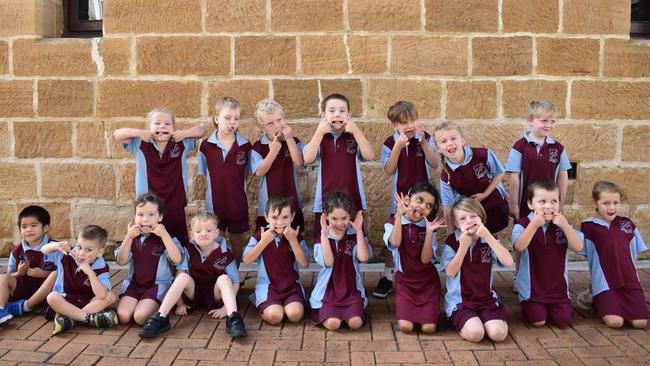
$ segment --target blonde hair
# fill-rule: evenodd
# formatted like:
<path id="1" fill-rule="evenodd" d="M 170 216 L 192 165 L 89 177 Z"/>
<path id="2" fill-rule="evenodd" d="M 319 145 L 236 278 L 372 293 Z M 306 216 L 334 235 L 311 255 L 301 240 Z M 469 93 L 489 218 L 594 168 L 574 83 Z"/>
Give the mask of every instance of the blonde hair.
<path id="1" fill-rule="evenodd" d="M 213 214 L 206 211 L 199 211 L 191 216 L 189 222 L 190 220 L 190 229 L 195 223 L 202 222 L 211 221 L 214 223 L 215 227 L 218 227 L 219 223 L 219 221 L 217 217 Z"/>
<path id="2" fill-rule="evenodd" d="M 600 198 L 600 194 L 604 192 L 611 193 L 619 193 L 621 200 L 628 198 L 624 194 L 622 189 L 614 183 L 610 181 L 598 181 L 593 185 L 592 195 L 592 199 L 597 202 Z"/>
<path id="3" fill-rule="evenodd" d="M 540 99 L 536 100 L 532 100 L 529 104 L 527 114 L 527 118 L 529 119 L 542 117 L 543 114 L 549 113 L 554 115 L 557 113 L 555 105 L 551 101 L 544 99 Z"/>
<path id="4" fill-rule="evenodd" d="M 439 125 L 434 128 L 433 131 L 434 140 L 436 140 L 436 133 L 440 131 L 446 130 L 450 130 L 454 129 L 457 130 L 460 136 L 464 138 L 463 130 L 459 125 L 452 121 L 444 121 Z M 447 175 L 448 181 L 449 184 L 451 181 L 451 173 L 448 168 L 447 164 L 445 162 L 445 158 L 441 151 L 440 156 L 441 167 Z"/>
<path id="5" fill-rule="evenodd" d="M 146 117 L 147 124 L 150 125 L 153 121 L 154 117 L 159 114 L 166 114 L 170 116 L 172 122 L 172 126 L 176 127 L 175 126 L 175 118 L 171 111 L 168 109 L 164 107 L 157 107 L 148 112 L 148 113 Z"/>
<path id="6" fill-rule="evenodd" d="M 487 215 L 485 210 L 480 202 L 473 198 L 465 197 L 456 202 L 452 207 L 452 215 L 457 210 L 461 210 L 472 213 L 478 215 L 482 222 L 482 223 L 486 223 L 487 219 Z"/>
<path id="7" fill-rule="evenodd" d="M 257 103 L 255 114 L 257 121 L 261 123 L 261 117 L 267 114 L 274 113 L 281 113 L 284 117 L 284 110 L 282 106 L 274 100 L 270 99 L 265 99 Z"/>
<path id="8" fill-rule="evenodd" d="M 241 111 L 241 105 L 239 101 L 233 97 L 226 96 L 219 99 L 216 103 L 214 109 L 213 122 L 216 128 L 217 126 L 218 128 L 217 117 L 223 109 L 230 109 L 237 110 Z"/>

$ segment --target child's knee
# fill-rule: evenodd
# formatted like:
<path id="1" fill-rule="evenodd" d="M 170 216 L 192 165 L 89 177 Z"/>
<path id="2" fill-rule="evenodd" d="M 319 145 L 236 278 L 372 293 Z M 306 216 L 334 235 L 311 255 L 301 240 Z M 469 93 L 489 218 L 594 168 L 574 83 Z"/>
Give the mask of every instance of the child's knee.
<path id="1" fill-rule="evenodd" d="M 541 327 L 545 325 L 546 323 L 546 322 L 544 319 L 543 321 L 535 322 L 530 324 L 536 327 Z"/>
<path id="2" fill-rule="evenodd" d="M 322 323 L 325 328 L 331 331 L 333 330 L 337 330 L 339 329 L 341 324 L 341 320 L 337 318 L 328 318 Z"/>
<path id="3" fill-rule="evenodd" d="M 624 320 L 622 317 L 614 315 L 605 315 L 602 320 L 605 324 L 606 325 L 611 328 L 621 328 L 624 324 Z"/>
<path id="4" fill-rule="evenodd" d="M 429 334 L 435 333 L 435 332 L 437 328 L 436 324 L 423 324 L 422 323 L 421 328 L 422 333 Z"/>
<path id="5" fill-rule="evenodd" d="M 228 275 L 224 274 L 217 278 L 216 284 L 218 287 L 227 286 L 231 286 L 233 285 L 232 281 Z"/>
<path id="6" fill-rule="evenodd" d="M 363 320 L 359 317 L 355 316 L 346 321 L 347 325 L 352 329 L 356 329 L 360 328 L 363 324 Z"/>
<path id="7" fill-rule="evenodd" d="M 501 342 L 505 340 L 507 338 L 508 332 L 507 326 L 498 326 L 491 329 L 487 332 L 489 338 L 493 341 L 497 342 Z"/>
<path id="8" fill-rule="evenodd" d="M 54 291 L 54 292 L 49 293 L 46 298 L 48 304 L 50 304 L 59 300 L 63 299 L 63 296 L 58 292 Z"/>
<path id="9" fill-rule="evenodd" d="M 631 323 L 634 328 L 641 329 L 646 327 L 648 322 L 648 320 L 646 319 L 638 319 L 636 320 L 632 320 Z"/>
<path id="10" fill-rule="evenodd" d="M 298 307 L 294 308 L 288 308 L 286 309 L 286 313 L 287 319 L 291 322 L 295 323 L 301 321 L 303 317 L 304 313 L 304 311 L 301 307 Z"/>
<path id="11" fill-rule="evenodd" d="M 268 323 L 272 325 L 277 325 L 281 323 L 284 315 L 282 310 L 274 309 L 268 309 L 264 311 L 263 316 L 264 320 Z"/>
<path id="12" fill-rule="evenodd" d="M 399 322 L 398 320 L 398 325 L 401 332 L 405 333 L 409 333 L 413 331 L 414 325 L 413 323 L 408 321 L 404 321 L 400 320 Z"/>
<path id="13" fill-rule="evenodd" d="M 473 327 L 464 327 L 461 331 L 461 336 L 467 340 L 471 342 L 477 343 L 479 342 L 484 338 L 485 334 L 485 330 L 481 327 L 475 327 L 471 326 Z"/>

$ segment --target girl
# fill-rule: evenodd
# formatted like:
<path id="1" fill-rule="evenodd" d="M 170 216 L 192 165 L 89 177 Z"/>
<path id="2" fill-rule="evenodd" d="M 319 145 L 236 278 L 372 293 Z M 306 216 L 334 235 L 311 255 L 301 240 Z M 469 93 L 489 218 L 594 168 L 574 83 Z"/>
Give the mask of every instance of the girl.
<path id="1" fill-rule="evenodd" d="M 259 267 L 257 281 L 255 289 L 255 304 L 261 314 L 262 319 L 268 323 L 274 325 L 280 324 L 285 314 L 290 322 L 297 322 L 301 320 L 304 314 L 305 298 L 305 292 L 299 277 L 299 267 L 307 268 L 309 251 L 302 237 L 299 233 L 300 227 L 293 228 L 291 225 L 295 215 L 293 208 L 294 201 L 287 195 L 276 195 L 267 200 L 265 218 L 268 225 L 260 228 L 251 238 L 244 252 L 243 261 L 246 265 L 257 261 Z"/>
<path id="2" fill-rule="evenodd" d="M 138 198 L 135 203 L 135 220 L 129 223 L 127 233 L 121 245 L 115 252 L 116 262 L 120 265 L 129 264 L 129 272 L 122 285 L 119 304 L 117 310 L 119 322 L 126 325 L 132 319 L 141 326 L 158 308 L 172 282 L 173 278 L 169 263 L 176 265 L 180 263 L 182 259 L 180 244 L 176 238 L 172 238 L 162 223 L 164 208 L 162 199 L 151 193 L 146 193 Z"/>
<path id="3" fill-rule="evenodd" d="M 625 197 L 620 188 L 614 183 L 607 181 L 597 181 L 594 186 L 592 194 L 598 216 L 586 219 L 582 222 L 580 231 L 584 233 L 585 241 L 584 249 L 580 253 L 588 258 L 591 276 L 591 282 L 593 301 L 592 305 L 598 315 L 608 327 L 619 328 L 623 326 L 625 320 L 629 321 L 635 328 L 646 328 L 649 314 L 643 290 L 635 269 L 635 261 L 639 253 L 646 251 L 647 247 L 638 229 L 630 219 L 619 215 L 621 199 Z"/>
<path id="4" fill-rule="evenodd" d="M 314 255 L 316 262 L 323 267 L 318 274 L 315 285 L 310 298 L 310 304 L 312 309 L 311 316 L 315 324 L 322 324 L 327 330 L 337 330 L 344 320 L 351 329 L 357 329 L 362 326 L 365 317 L 364 310 L 367 303 L 364 286 L 359 269 L 359 263 L 367 261 L 372 254 L 372 250 L 365 237 L 362 229 L 363 221 L 362 212 L 356 210 L 349 196 L 345 192 L 335 191 L 328 196 L 324 203 L 324 213 L 319 220 L 322 228 L 319 239 L 314 244 Z M 351 215 L 356 212 L 355 220 L 351 223 Z"/>
<path id="5" fill-rule="evenodd" d="M 401 331 L 407 333 L 412 331 L 415 323 L 421 324 L 422 333 L 434 333 L 439 320 L 440 304 L 440 280 L 436 269 L 432 261 L 435 255 L 437 244 L 434 233 L 437 228 L 444 227 L 443 221 L 439 219 L 428 221 L 427 217 L 431 214 L 435 215 L 438 209 L 439 195 L 435 188 L 427 182 L 418 182 L 410 190 L 406 198 L 403 194 L 395 193 L 396 209 L 396 215 L 388 219 L 385 225 L 384 241 L 392 253 L 397 268 L 396 277 L 396 318 Z"/>
<path id="6" fill-rule="evenodd" d="M 486 148 L 472 148 L 465 146 L 465 140 L 460 127 L 452 122 L 445 122 L 434 129 L 434 135 L 437 147 L 441 154 L 442 167 L 440 178 L 441 201 L 444 207 L 444 218 L 447 223 L 448 233 L 452 233 L 455 228 L 451 215 L 452 205 L 463 197 L 472 197 L 481 203 L 486 211 L 488 220 L 485 225 L 490 232 L 494 234 L 505 228 L 508 224 L 509 207 L 506 199 L 507 195 L 501 181 L 504 174 L 504 169 L 498 159 L 492 151 Z"/>
<path id="7" fill-rule="evenodd" d="M 237 262 L 241 263 L 244 233 L 249 230 L 248 215 L 248 203 L 246 193 L 246 179 L 250 171 L 250 155 L 251 145 L 246 138 L 237 133 L 240 121 L 241 111 L 241 105 L 237 100 L 231 97 L 223 97 L 216 104 L 213 120 L 217 130 L 206 140 L 200 145 L 199 152 L 198 174 L 206 176 L 207 185 L 206 200 L 206 210 L 219 217 L 219 229 L 222 233 L 229 232 L 232 252 Z"/>
<path id="8" fill-rule="evenodd" d="M 172 236 L 178 238 L 183 244 L 187 244 L 187 228 L 184 209 L 187 204 L 188 181 L 187 172 L 187 159 L 188 153 L 196 148 L 196 139 L 204 136 L 205 130 L 203 126 L 199 125 L 183 130 L 177 130 L 173 114 L 165 108 L 156 108 L 147 114 L 148 129 L 121 128 L 116 130 L 113 135 L 116 142 L 123 143 L 123 147 L 135 156 L 136 166 L 135 180 L 136 184 L 136 198 L 150 191 L 156 194 L 164 200 L 166 207 L 163 223 Z"/>
<path id="9" fill-rule="evenodd" d="M 495 260 L 498 265 L 509 267 L 513 265 L 513 260 L 507 249 L 500 244 L 483 224 L 487 220 L 484 208 L 476 199 L 464 198 L 453 204 L 452 211 L 456 228 L 455 232 L 448 236 L 442 252 L 441 269 L 446 275 L 445 311 L 451 322 L 463 338 L 472 342 L 480 342 L 486 334 L 492 341 L 504 341 L 508 333 L 505 310 L 492 287 L 492 265 Z"/>

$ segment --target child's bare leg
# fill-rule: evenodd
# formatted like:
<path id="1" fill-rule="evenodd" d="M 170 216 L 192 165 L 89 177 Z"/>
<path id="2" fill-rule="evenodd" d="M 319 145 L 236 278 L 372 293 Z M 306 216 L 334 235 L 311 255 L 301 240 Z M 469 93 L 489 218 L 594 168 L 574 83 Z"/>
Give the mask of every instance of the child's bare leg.
<path id="1" fill-rule="evenodd" d="M 421 329 L 422 333 L 431 334 L 435 332 L 437 328 L 437 324 L 433 323 L 429 323 L 427 324 L 421 324 Z"/>
<path id="2" fill-rule="evenodd" d="M 405 320 L 399 320 L 397 321 L 400 331 L 405 333 L 409 333 L 413 331 L 414 326 L 413 322 L 412 322 Z"/>
<path id="3" fill-rule="evenodd" d="M 95 313 L 103 311 L 112 305 L 117 300 L 117 296 L 113 292 L 109 291 L 107 295 L 104 299 L 99 299 L 95 296 L 82 310 L 86 313 Z"/>
<path id="4" fill-rule="evenodd" d="M 47 302 L 50 307 L 56 312 L 62 315 L 70 318 L 76 321 L 81 322 L 85 321 L 86 312 L 74 305 L 68 302 L 60 293 L 56 292 L 51 292 L 47 297 Z"/>
<path id="5" fill-rule="evenodd" d="M 120 300 L 118 304 L 117 311 L 118 319 L 120 324 L 126 324 L 130 323 L 134 313 L 137 303 L 138 305 L 138 300 L 132 297 L 128 296 L 123 296 Z"/>
<path id="6" fill-rule="evenodd" d="M 624 323 L 624 319 L 622 317 L 615 315 L 605 315 L 602 319 L 605 324 L 609 327 L 612 328 L 620 328 L 622 327 Z"/>
<path id="7" fill-rule="evenodd" d="M 133 319 L 135 323 L 139 325 L 143 325 L 149 317 L 159 309 L 159 304 L 155 300 L 149 299 L 144 299 L 139 301 L 135 307 L 133 315 Z"/>
<path id="8" fill-rule="evenodd" d="M 214 295 L 216 300 L 220 299 L 223 301 L 226 312 L 226 315 L 229 315 L 238 310 L 237 309 L 236 294 L 239 288 L 239 284 L 233 284 L 231 279 L 225 274 L 223 274 L 217 278 L 214 289 Z"/>
<path id="9" fill-rule="evenodd" d="M 4 308 L 7 303 L 10 296 L 15 290 L 17 282 L 15 277 L 8 274 L 0 275 L 0 308 Z"/>
<path id="10" fill-rule="evenodd" d="M 272 325 L 277 325 L 281 323 L 283 319 L 284 313 L 282 306 L 277 304 L 275 304 L 268 307 L 262 312 L 261 316 L 263 320 Z"/>
<path id="11" fill-rule="evenodd" d="M 191 277 L 186 273 L 182 272 L 177 274 L 175 279 L 170 287 L 163 300 L 158 311 L 159 311 L 162 316 L 167 316 L 171 310 L 177 302 L 181 297 L 184 291 L 188 297 L 193 298 L 195 285 Z"/>
<path id="12" fill-rule="evenodd" d="M 230 240 L 231 248 L 232 253 L 238 265 L 241 263 L 242 256 L 243 252 L 244 238 L 244 233 L 230 233 L 229 240 Z"/>
<path id="13" fill-rule="evenodd" d="M 48 276 L 43 283 L 39 288 L 26 302 L 28 309 L 33 309 L 44 301 L 46 298 L 52 291 L 57 276 L 57 272 L 53 270 Z"/>
<path id="14" fill-rule="evenodd" d="M 464 325 L 460 331 L 459 335 L 466 340 L 477 343 L 481 341 L 485 335 L 485 331 L 482 321 L 477 317 L 473 317 L 468 320 Z"/>
<path id="15" fill-rule="evenodd" d="M 363 324 L 363 321 L 361 317 L 356 316 L 346 320 L 347 325 L 352 329 L 356 329 L 360 328 Z"/>
<path id="16" fill-rule="evenodd" d="M 339 329 L 342 322 L 341 319 L 337 318 L 327 318 L 326 320 L 322 322 L 322 325 L 328 330 L 332 331 L 337 330 Z"/>
<path id="17" fill-rule="evenodd" d="M 304 305 L 300 302 L 291 302 L 284 307 L 284 311 L 289 321 L 295 323 L 301 321 L 304 315 Z"/>
<path id="18" fill-rule="evenodd" d="M 491 320 L 484 323 L 485 330 L 488 337 L 492 340 L 496 342 L 500 342 L 506 340 L 508 333 L 508 326 L 506 322 L 502 320 Z"/>
<path id="19" fill-rule="evenodd" d="M 648 320 L 646 319 L 637 319 L 635 320 L 631 320 L 631 323 L 634 328 L 641 329 L 646 327 L 648 322 Z"/>

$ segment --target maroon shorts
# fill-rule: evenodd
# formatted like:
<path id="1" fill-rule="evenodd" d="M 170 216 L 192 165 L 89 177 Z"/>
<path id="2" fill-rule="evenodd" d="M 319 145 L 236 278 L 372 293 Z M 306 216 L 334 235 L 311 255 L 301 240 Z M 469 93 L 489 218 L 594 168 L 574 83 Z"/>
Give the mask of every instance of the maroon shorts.
<path id="1" fill-rule="evenodd" d="M 146 299 L 150 299 L 156 301 L 159 305 L 163 299 L 158 299 L 157 295 L 158 293 L 158 288 L 157 284 L 152 287 L 145 287 L 139 286 L 131 282 L 128 287 L 120 296 L 120 298 L 126 296 L 134 298 L 140 301 Z"/>
<path id="2" fill-rule="evenodd" d="M 83 295 L 79 294 L 67 294 L 63 297 L 67 302 L 75 306 L 80 309 L 82 309 L 91 302 L 94 296 Z M 53 319 L 55 314 L 54 310 L 48 306 L 45 313 L 45 318 L 49 320 Z"/>
<path id="3" fill-rule="evenodd" d="M 218 228 L 224 235 L 227 230 L 230 234 L 235 234 L 244 233 L 249 230 L 249 226 L 248 217 L 238 220 L 232 220 L 227 217 L 223 217 L 219 216 L 219 221 Z"/>
<path id="4" fill-rule="evenodd" d="M 648 306 L 645 301 L 645 297 L 642 289 L 637 289 L 619 288 L 621 289 L 607 290 L 602 292 L 593 297 L 593 301 L 592 305 L 600 319 L 607 315 L 617 315 L 628 321 L 632 320 L 647 319 L 649 318 Z"/>
<path id="5" fill-rule="evenodd" d="M 507 202 L 504 202 L 504 204 L 494 207 L 486 211 L 487 219 L 485 226 L 490 232 L 490 233 L 495 234 L 507 227 L 509 223 L 509 207 Z"/>
<path id="6" fill-rule="evenodd" d="M 41 287 L 45 280 L 46 279 L 37 278 L 25 275 L 25 276 L 16 276 L 16 286 L 14 292 L 9 296 L 9 301 L 24 300 L 28 299 L 35 294 L 37 290 Z"/>
<path id="7" fill-rule="evenodd" d="M 183 301 L 192 309 L 200 309 L 211 310 L 220 308 L 224 306 L 222 301 L 215 299 L 214 291 L 217 278 L 213 280 L 205 281 L 200 281 L 195 279 L 194 298 L 189 298 L 184 292 L 182 295 Z"/>
<path id="8" fill-rule="evenodd" d="M 261 313 L 267 308 L 272 305 L 280 305 L 284 307 L 293 302 L 297 302 L 303 305 L 303 309 L 305 307 L 305 303 L 304 294 L 302 288 L 298 283 L 294 283 L 294 284 L 285 290 L 281 292 L 274 291 L 270 285 L 268 290 L 267 299 L 263 302 L 257 307 L 259 312 Z"/>
<path id="9" fill-rule="evenodd" d="M 543 303 L 531 300 L 520 302 L 522 314 L 525 321 L 531 324 L 544 321 L 548 323 L 549 322 L 559 328 L 563 329 L 570 325 L 572 317 L 572 310 L 570 301 L 567 298 L 565 301 L 553 303 Z"/>
<path id="10" fill-rule="evenodd" d="M 503 305 L 495 302 L 486 303 L 477 306 L 475 305 L 470 306 L 461 304 L 457 305 L 457 309 L 454 311 L 449 319 L 451 323 L 456 329 L 457 331 L 461 331 L 467 321 L 474 317 L 478 317 L 482 323 L 492 320 L 501 320 L 505 321 L 507 319 L 506 312 Z"/>
<path id="11" fill-rule="evenodd" d="M 310 316 L 315 325 L 322 324 L 327 318 L 337 318 L 346 321 L 354 317 L 360 317 L 365 323 L 365 313 L 363 303 L 356 303 L 346 306 L 336 306 L 324 304 L 320 309 L 311 309 L 311 313 Z"/>
<path id="12" fill-rule="evenodd" d="M 291 224 L 292 228 L 296 229 L 299 225 L 300 228 L 298 232 L 303 233 L 305 228 L 304 218 L 303 214 L 302 209 L 295 211 L 294 219 Z M 255 231 L 258 231 L 262 227 L 266 226 L 268 224 L 264 216 L 257 216 L 256 221 Z"/>

